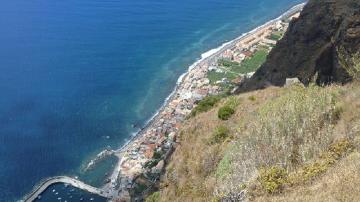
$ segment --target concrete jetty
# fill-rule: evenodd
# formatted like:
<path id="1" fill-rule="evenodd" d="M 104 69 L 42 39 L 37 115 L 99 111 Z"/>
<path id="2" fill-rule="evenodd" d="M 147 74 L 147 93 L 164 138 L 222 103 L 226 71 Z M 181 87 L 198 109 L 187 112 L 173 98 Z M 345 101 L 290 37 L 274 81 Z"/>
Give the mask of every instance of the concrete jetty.
<path id="1" fill-rule="evenodd" d="M 44 192 L 47 188 L 54 184 L 61 183 L 68 184 L 72 186 L 86 191 L 106 198 L 112 198 L 112 193 L 108 191 L 94 187 L 83 182 L 77 179 L 72 178 L 67 176 L 58 176 L 47 179 L 43 182 L 29 194 L 26 196 L 24 202 L 32 202 L 36 200 L 40 194 Z"/>

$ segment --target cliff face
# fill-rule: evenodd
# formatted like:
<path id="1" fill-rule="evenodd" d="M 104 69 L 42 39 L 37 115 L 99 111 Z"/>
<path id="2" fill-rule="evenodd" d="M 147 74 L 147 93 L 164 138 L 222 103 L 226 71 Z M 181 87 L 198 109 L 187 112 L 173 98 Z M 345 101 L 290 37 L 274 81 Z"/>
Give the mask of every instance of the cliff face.
<path id="1" fill-rule="evenodd" d="M 286 78 L 298 77 L 300 81 L 306 84 L 313 80 L 320 84 L 325 84 L 333 82 L 345 83 L 352 80 L 354 70 L 348 68 L 353 66 L 352 62 L 354 57 L 359 57 L 360 47 L 360 0 L 310 0 L 306 6 L 298 19 L 292 21 L 286 34 L 279 42 L 269 55 L 266 62 L 259 69 L 250 80 L 244 82 L 238 91 L 252 90 L 272 85 L 280 86 L 284 85 Z"/>
<path id="2" fill-rule="evenodd" d="M 158 192 L 151 195 L 147 201 L 271 201 L 333 201 L 338 198 L 347 201 L 355 201 L 360 198 L 360 172 L 358 163 L 360 159 L 360 37 L 360 0 L 310 0 L 299 18 L 293 21 L 284 37 L 272 51 L 265 62 L 252 78 L 242 83 L 237 92 L 251 90 L 255 91 L 230 96 L 222 99 L 206 112 L 198 113 L 184 122 L 179 132 L 175 151 L 167 164 L 165 173 L 162 177 Z M 327 84 L 333 82 L 346 83 L 353 80 L 355 81 L 343 86 L 331 85 L 323 87 L 315 86 L 290 85 L 286 88 L 271 87 L 263 90 L 254 90 L 271 85 L 281 86 L 285 84 L 287 78 L 297 77 L 305 84 L 315 81 L 319 84 Z M 233 113 L 225 120 L 221 119 L 220 112 L 225 108 L 231 106 Z"/>

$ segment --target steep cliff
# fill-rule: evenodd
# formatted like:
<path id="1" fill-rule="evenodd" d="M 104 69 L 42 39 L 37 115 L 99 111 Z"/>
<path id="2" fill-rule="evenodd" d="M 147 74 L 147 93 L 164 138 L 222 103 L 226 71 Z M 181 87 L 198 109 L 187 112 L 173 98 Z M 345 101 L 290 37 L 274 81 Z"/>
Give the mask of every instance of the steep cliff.
<path id="1" fill-rule="evenodd" d="M 175 151 L 167 165 L 159 187 L 159 191 L 149 196 L 146 202 L 168 201 L 253 201 L 360 201 L 360 171 L 359 167 L 360 155 L 360 6 L 360 0 L 310 0 L 299 17 L 291 23 L 287 32 L 268 56 L 267 60 L 253 76 L 241 84 L 237 92 L 250 91 L 246 93 L 225 97 L 206 112 L 198 113 L 184 122 L 179 133 Z M 288 78 L 296 77 L 307 86 L 296 84 L 287 85 L 285 88 L 273 87 L 257 90 L 269 86 L 283 86 Z M 347 85 L 327 85 L 323 87 L 309 84 L 313 81 L 320 85 L 336 82 Z M 226 118 L 222 116 L 225 109 L 231 109 Z"/>
<path id="2" fill-rule="evenodd" d="M 359 58 L 360 44 L 360 0 L 310 0 L 299 17 L 291 22 L 288 30 L 283 38 L 271 52 L 268 57 L 266 62 L 261 66 L 251 79 L 243 83 L 238 92 L 257 89 L 271 85 L 280 86 L 284 85 L 286 78 L 298 77 L 300 81 L 307 85 L 310 81 L 315 81 L 319 84 L 327 84 L 331 82 L 345 83 L 351 81 L 355 74 L 359 70 L 353 69 L 353 61 Z"/>

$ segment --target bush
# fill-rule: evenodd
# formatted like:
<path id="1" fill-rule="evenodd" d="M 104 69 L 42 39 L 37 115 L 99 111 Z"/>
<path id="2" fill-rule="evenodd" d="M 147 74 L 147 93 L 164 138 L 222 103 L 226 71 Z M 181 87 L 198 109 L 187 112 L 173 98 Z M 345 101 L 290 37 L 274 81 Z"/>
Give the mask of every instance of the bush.
<path id="1" fill-rule="evenodd" d="M 222 120 L 228 120 L 235 112 L 235 110 L 231 107 L 227 105 L 222 107 L 218 110 L 218 118 Z"/>
<path id="2" fill-rule="evenodd" d="M 153 159 L 161 159 L 162 155 L 162 152 L 160 151 L 154 151 Z"/>
<path id="3" fill-rule="evenodd" d="M 305 182 L 314 178 L 325 172 L 332 165 L 342 157 L 349 153 L 354 149 L 354 144 L 347 139 L 342 139 L 330 145 L 326 152 L 325 152 L 320 156 L 321 157 L 310 164 L 309 164 L 303 167 L 296 172 L 290 174 L 289 177 L 289 184 L 292 185 L 301 184 L 299 183 Z"/>
<path id="4" fill-rule="evenodd" d="M 147 197 L 145 202 L 158 202 L 160 199 L 160 193 L 158 192 L 154 192 L 154 193 Z"/>
<path id="5" fill-rule="evenodd" d="M 292 186 L 304 183 L 315 178 L 319 176 L 330 168 L 330 166 L 334 164 L 344 156 L 348 154 L 352 151 L 354 147 L 352 142 L 348 139 L 342 139 L 330 145 L 326 151 L 318 158 L 311 163 L 303 166 L 289 173 L 283 168 L 275 166 L 263 168 L 260 168 L 259 173 L 258 179 L 264 191 L 271 194 L 278 193 L 282 191 L 285 186 Z"/>
<path id="6" fill-rule="evenodd" d="M 276 167 L 271 167 L 269 168 L 264 168 L 260 169 L 260 174 L 258 179 L 263 187 L 266 191 L 267 192 L 272 194 L 273 193 L 280 193 L 283 188 L 287 180 L 287 173 L 285 169 L 284 168 Z"/>
<path id="7" fill-rule="evenodd" d="M 228 136 L 229 138 L 229 131 L 230 133 L 229 129 L 224 126 L 220 126 L 218 127 L 217 127 L 211 138 L 211 139 L 210 143 L 213 144 L 222 143 Z"/>
<path id="8" fill-rule="evenodd" d="M 200 113 L 208 111 L 213 107 L 214 107 L 216 103 L 217 103 L 221 100 L 221 96 L 217 95 L 215 96 L 208 96 L 206 97 L 198 103 L 198 105 L 192 110 L 191 115 L 193 117 Z"/>
<path id="9" fill-rule="evenodd" d="M 155 159 L 151 160 L 145 163 L 144 168 L 151 168 L 157 165 L 160 160 L 158 159 Z"/>
<path id="10" fill-rule="evenodd" d="M 256 101 L 256 98 L 253 94 L 251 97 L 250 95 L 248 99 L 252 101 Z"/>

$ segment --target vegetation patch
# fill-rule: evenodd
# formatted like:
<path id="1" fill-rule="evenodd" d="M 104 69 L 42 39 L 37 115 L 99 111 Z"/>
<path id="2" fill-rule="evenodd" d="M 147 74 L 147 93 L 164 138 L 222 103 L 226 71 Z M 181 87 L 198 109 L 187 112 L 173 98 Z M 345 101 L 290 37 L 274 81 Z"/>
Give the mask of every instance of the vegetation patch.
<path id="1" fill-rule="evenodd" d="M 216 128 L 215 131 L 211 137 L 210 142 L 210 144 L 216 144 L 224 142 L 229 136 L 230 135 L 230 131 L 227 127 L 223 126 L 220 126 Z"/>
<path id="2" fill-rule="evenodd" d="M 151 168 L 157 165 L 160 161 L 162 157 L 163 153 L 162 151 L 157 151 L 155 148 L 154 153 L 154 154 L 151 160 L 150 160 L 145 163 L 144 168 Z"/>
<path id="3" fill-rule="evenodd" d="M 142 184 L 137 184 L 137 185 L 134 190 L 135 193 L 141 193 L 148 188 L 146 185 Z"/>
<path id="4" fill-rule="evenodd" d="M 303 167 L 296 172 L 292 173 L 289 177 L 289 181 L 287 182 L 291 185 L 294 185 L 306 182 L 323 173 L 332 165 L 338 160 L 342 157 L 344 156 L 354 149 L 354 145 L 347 139 L 343 139 L 334 143 L 329 147 L 327 151 L 322 154 L 319 159 L 312 163 Z"/>
<path id="5" fill-rule="evenodd" d="M 228 120 L 235 112 L 236 107 L 238 104 L 238 100 L 234 97 L 230 97 L 226 103 L 225 104 L 225 105 L 220 108 L 219 107 L 218 114 L 218 118 L 222 120 Z"/>
<path id="6" fill-rule="evenodd" d="M 155 150 L 154 152 L 153 159 L 161 159 L 163 154 L 163 153 L 164 152 Z"/>
<path id="7" fill-rule="evenodd" d="M 159 202 L 160 200 L 160 192 L 154 192 L 154 193 L 147 197 L 145 202 Z"/>
<path id="8" fill-rule="evenodd" d="M 280 167 L 270 167 L 268 168 L 262 168 L 260 169 L 260 173 L 258 179 L 260 182 L 262 186 L 266 191 L 268 193 L 272 194 L 281 192 L 284 187 L 284 185 L 287 181 L 287 173 L 285 169 Z"/>
<path id="9" fill-rule="evenodd" d="M 228 79 L 226 80 L 230 81 L 238 77 L 243 74 L 245 74 L 256 71 L 265 61 L 267 56 L 269 52 L 269 48 L 264 46 L 265 47 L 260 47 L 251 57 L 244 59 L 241 63 L 227 59 L 219 59 L 218 61 L 218 65 L 221 72 L 213 71 L 208 72 L 207 76 L 210 81 L 211 84 L 215 84 L 218 80 L 219 81 L 223 79 Z"/>
<path id="10" fill-rule="evenodd" d="M 328 148 L 335 138 L 334 130 L 335 118 L 341 116 L 342 111 L 336 112 L 338 89 L 337 87 L 332 87 L 324 88 L 316 86 L 303 87 L 295 85 L 289 88 L 280 90 L 278 96 L 261 103 L 257 106 L 255 110 L 247 114 L 246 118 L 238 121 L 240 125 L 236 134 L 241 137 L 236 138 L 227 152 L 229 160 L 223 162 L 231 162 L 228 174 L 226 178 L 220 179 L 218 190 L 226 193 L 235 192 L 228 187 L 235 187 L 242 183 L 246 183 L 256 175 L 259 167 L 271 168 L 275 165 L 279 165 L 289 173 L 294 171 L 319 155 Z M 268 182 L 263 191 L 266 193 L 279 192 L 282 188 L 281 183 Z M 268 172 L 263 171 L 263 176 Z M 281 178 L 282 181 L 287 178 Z"/>
<path id="11" fill-rule="evenodd" d="M 277 41 L 281 39 L 283 37 L 284 33 L 283 31 L 275 31 L 277 32 L 273 32 L 269 37 L 269 39 Z"/>
<path id="12" fill-rule="evenodd" d="M 328 149 L 318 158 L 310 164 L 303 166 L 292 172 L 288 173 L 288 170 L 281 167 L 275 166 L 263 168 L 260 168 L 259 173 L 258 180 L 261 186 L 260 186 L 262 190 L 258 190 L 259 185 L 254 187 L 256 188 L 250 191 L 250 195 L 261 195 L 264 191 L 265 193 L 274 194 L 282 192 L 284 188 L 298 185 L 306 183 L 321 175 L 326 171 L 334 164 L 343 157 L 348 154 L 352 151 L 354 147 L 350 140 L 346 139 L 342 139 L 330 145 Z"/>
<path id="13" fill-rule="evenodd" d="M 218 60 L 218 65 L 221 66 L 230 68 L 240 66 L 240 62 L 239 64 L 238 62 L 227 59 L 222 59 L 224 58 Z"/>
<path id="14" fill-rule="evenodd" d="M 249 96 L 248 99 L 252 101 L 256 101 L 256 97 L 253 95 Z"/>
<path id="15" fill-rule="evenodd" d="M 278 34 L 271 34 L 271 36 L 269 37 L 271 40 L 275 40 L 276 41 L 280 40 L 282 36 Z"/>
<path id="16" fill-rule="evenodd" d="M 221 161 L 220 162 L 217 168 L 215 175 L 218 179 L 223 179 L 228 175 L 230 174 L 231 170 L 231 159 L 229 155 L 225 154 L 225 155 Z"/>
<path id="17" fill-rule="evenodd" d="M 218 114 L 218 118 L 222 120 L 227 120 L 235 113 L 235 109 L 227 105 L 224 106 L 220 108 L 219 107 Z"/>
<path id="18" fill-rule="evenodd" d="M 213 96 L 208 96 L 206 97 L 198 103 L 198 104 L 192 111 L 190 115 L 192 117 L 193 117 L 200 113 L 208 111 L 214 107 L 221 99 L 221 96 L 219 95 L 215 95 Z"/>
<path id="19" fill-rule="evenodd" d="M 210 83 L 210 84 L 214 84 L 218 81 L 222 80 L 224 78 L 230 81 L 238 77 L 238 74 L 230 72 L 221 72 L 211 71 L 209 72 L 208 73 L 207 78 L 209 79 Z"/>
<path id="20" fill-rule="evenodd" d="M 239 73 L 244 74 L 256 71 L 265 61 L 267 57 L 268 53 L 268 50 L 264 49 L 260 49 L 256 51 L 253 56 L 242 61 L 240 65 L 238 66 L 234 66 L 233 71 Z"/>
<path id="21" fill-rule="evenodd" d="M 157 165 L 160 160 L 158 159 L 154 159 L 147 161 L 144 166 L 144 168 L 151 168 Z"/>

